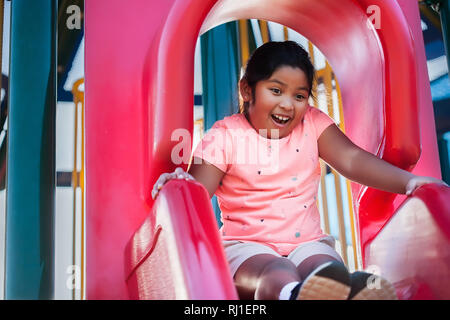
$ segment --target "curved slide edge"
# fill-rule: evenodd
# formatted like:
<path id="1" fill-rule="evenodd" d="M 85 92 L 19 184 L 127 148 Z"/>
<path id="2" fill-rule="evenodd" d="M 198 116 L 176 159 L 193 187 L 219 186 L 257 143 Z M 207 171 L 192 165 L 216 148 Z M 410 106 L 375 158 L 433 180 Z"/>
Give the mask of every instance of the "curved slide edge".
<path id="1" fill-rule="evenodd" d="M 433 184 L 429 184 L 417 189 L 412 196 L 406 200 L 380 232 L 366 248 L 365 256 L 367 268 L 379 273 L 393 283 L 400 299 L 418 300 L 441 299 L 450 299 L 450 208 L 447 204 L 450 197 L 450 188 Z"/>
<path id="2" fill-rule="evenodd" d="M 133 235 L 125 248 L 125 275 L 130 299 L 146 300 L 151 299 L 183 299 L 234 300 L 238 299 L 222 246 L 216 222 L 207 191 L 202 185 L 194 181 L 174 180 L 168 182 L 160 192 L 151 211 L 141 226 Z"/>

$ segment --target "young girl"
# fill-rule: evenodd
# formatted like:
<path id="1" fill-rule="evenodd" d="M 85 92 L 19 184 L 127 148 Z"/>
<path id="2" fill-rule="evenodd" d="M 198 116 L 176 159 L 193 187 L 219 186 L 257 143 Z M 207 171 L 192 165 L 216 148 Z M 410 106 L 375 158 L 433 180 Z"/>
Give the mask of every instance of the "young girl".
<path id="1" fill-rule="evenodd" d="M 365 185 L 391 192 L 411 194 L 414 189 L 426 183 L 444 183 L 437 179 L 417 176 L 391 165 L 353 144 L 326 114 L 308 104 L 314 77 L 314 68 L 305 50 L 293 41 L 269 42 L 256 49 L 247 63 L 245 74 L 239 83 L 243 104 L 243 113 L 233 115 L 215 123 L 205 136 L 193 154 L 193 160 L 188 174 L 178 167 L 175 172 L 162 174 L 151 193 L 154 198 L 167 180 L 175 178 L 195 179 L 204 185 L 211 197 L 216 194 L 221 211 L 223 245 L 240 299 L 397 299 L 392 285 L 383 278 L 363 272 L 349 273 L 339 255 L 334 249 L 334 239 L 321 230 L 316 198 L 321 174 L 319 163 L 319 157 L 347 178 Z"/>

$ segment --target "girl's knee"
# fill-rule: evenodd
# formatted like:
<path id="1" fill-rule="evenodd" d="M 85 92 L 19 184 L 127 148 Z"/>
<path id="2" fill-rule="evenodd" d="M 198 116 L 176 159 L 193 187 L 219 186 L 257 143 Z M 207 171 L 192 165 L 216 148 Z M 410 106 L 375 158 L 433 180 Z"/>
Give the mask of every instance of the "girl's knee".
<path id="1" fill-rule="evenodd" d="M 281 272 L 285 271 L 289 272 L 296 273 L 296 267 L 294 263 L 290 260 L 284 257 L 276 257 L 276 258 L 270 261 L 266 264 L 262 270 L 262 274 L 265 274 L 275 272 Z"/>
<path id="2" fill-rule="evenodd" d="M 236 282 L 240 280 L 240 279 L 245 278 L 247 283 L 249 279 L 258 279 L 265 275 L 275 272 L 285 272 L 296 273 L 296 267 L 291 261 L 286 258 L 272 255 L 268 254 L 260 254 L 252 257 L 243 262 L 236 272 L 234 277 Z"/>
<path id="3" fill-rule="evenodd" d="M 278 299 L 281 289 L 287 284 L 293 282 L 299 282 L 300 278 L 296 269 L 295 265 L 291 261 L 286 258 L 281 257 L 273 260 L 266 265 L 259 276 L 258 283 L 256 287 L 254 297 L 258 300 L 274 299 Z"/>
<path id="4" fill-rule="evenodd" d="M 296 268 L 300 278 L 304 280 L 312 271 L 321 265 L 328 262 L 332 261 L 336 261 L 342 263 L 342 262 L 338 260 L 334 257 L 326 254 L 318 254 L 311 256 L 302 261 Z"/>
<path id="5" fill-rule="evenodd" d="M 297 273 L 296 267 L 291 261 L 286 258 L 262 254 L 248 259 L 240 266 L 236 273 L 234 278 L 236 287 L 241 299 L 277 299 L 280 290 L 287 283 L 300 280 Z"/>

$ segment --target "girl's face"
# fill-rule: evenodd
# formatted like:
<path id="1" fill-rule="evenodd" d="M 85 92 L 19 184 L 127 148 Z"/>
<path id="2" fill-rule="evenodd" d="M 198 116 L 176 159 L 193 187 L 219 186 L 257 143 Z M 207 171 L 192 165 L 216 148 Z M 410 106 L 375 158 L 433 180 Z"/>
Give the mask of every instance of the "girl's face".
<path id="1" fill-rule="evenodd" d="M 274 71 L 270 78 L 257 82 L 255 88 L 255 98 L 253 101 L 251 89 L 248 85 L 245 80 L 241 80 L 240 87 L 241 94 L 245 102 L 249 101 L 248 116 L 251 124 L 258 133 L 262 129 L 267 129 L 267 138 L 271 138 L 271 130 L 278 129 L 278 138 L 287 137 L 303 118 L 308 108 L 309 88 L 306 74 L 301 69 L 288 66 L 281 66 Z"/>

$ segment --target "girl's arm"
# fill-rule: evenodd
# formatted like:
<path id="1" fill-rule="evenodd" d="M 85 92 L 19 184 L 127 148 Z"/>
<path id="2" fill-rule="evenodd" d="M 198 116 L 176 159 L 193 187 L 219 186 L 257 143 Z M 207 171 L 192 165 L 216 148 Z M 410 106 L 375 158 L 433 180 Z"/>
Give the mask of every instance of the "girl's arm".
<path id="1" fill-rule="evenodd" d="M 201 159 L 197 159 L 195 162 L 201 164 L 194 164 L 193 160 L 187 174 L 181 167 L 177 167 L 174 172 L 170 173 L 164 173 L 160 175 L 160 176 L 154 185 L 151 194 L 153 199 L 156 199 L 157 196 L 165 183 L 173 179 L 178 179 L 195 180 L 201 183 L 207 190 L 211 199 L 219 185 L 225 173 L 220 170 L 216 167 Z"/>
<path id="2" fill-rule="evenodd" d="M 407 171 L 401 169 L 356 146 L 336 125 L 331 125 L 323 131 L 318 140 L 319 156 L 331 166 L 348 179 L 370 187 L 394 193 L 407 194 L 411 194 L 415 189 L 424 184 L 431 183 L 446 184 L 442 181 L 431 177 L 425 177 L 417 176 Z"/>
<path id="3" fill-rule="evenodd" d="M 188 171 L 190 175 L 192 175 L 196 181 L 200 182 L 206 189 L 208 191 L 210 198 L 213 196 L 219 185 L 225 173 L 213 165 L 209 163 L 202 159 L 194 158 Z M 199 162 L 201 164 L 195 164 Z"/>

